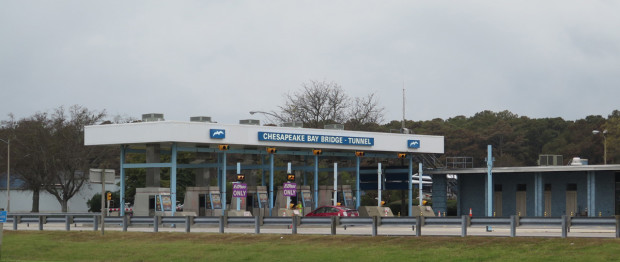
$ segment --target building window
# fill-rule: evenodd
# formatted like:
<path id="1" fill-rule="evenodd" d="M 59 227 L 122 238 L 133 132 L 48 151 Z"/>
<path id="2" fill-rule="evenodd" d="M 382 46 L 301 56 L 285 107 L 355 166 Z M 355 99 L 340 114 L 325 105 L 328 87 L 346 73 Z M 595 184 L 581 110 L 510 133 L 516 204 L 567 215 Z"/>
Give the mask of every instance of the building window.
<path id="1" fill-rule="evenodd" d="M 545 184 L 544 187 L 544 191 L 551 191 L 551 184 Z"/>
<path id="2" fill-rule="evenodd" d="M 517 191 L 527 191 L 526 186 L 526 184 L 517 184 Z"/>
<path id="3" fill-rule="evenodd" d="M 571 184 L 567 184 L 567 186 L 566 190 L 569 191 L 577 191 L 577 184 L 573 183 L 569 183 Z"/>
<path id="4" fill-rule="evenodd" d="M 495 184 L 494 187 L 494 192 L 502 192 L 502 184 Z"/>

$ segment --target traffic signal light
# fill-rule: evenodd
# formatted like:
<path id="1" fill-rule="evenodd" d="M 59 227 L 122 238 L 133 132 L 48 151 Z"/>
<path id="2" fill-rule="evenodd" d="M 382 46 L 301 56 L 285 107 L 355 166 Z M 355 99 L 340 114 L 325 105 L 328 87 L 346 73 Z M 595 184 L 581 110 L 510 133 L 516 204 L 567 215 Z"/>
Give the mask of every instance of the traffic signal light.
<path id="1" fill-rule="evenodd" d="M 320 149 L 313 149 L 313 154 L 316 155 L 321 155 L 322 154 L 322 150 Z"/>
<path id="2" fill-rule="evenodd" d="M 111 200 L 112 199 L 112 195 L 111 192 L 108 192 L 107 195 L 107 200 Z"/>
<path id="3" fill-rule="evenodd" d="M 295 175 L 293 174 L 287 174 L 287 181 L 291 182 L 295 181 Z"/>
<path id="4" fill-rule="evenodd" d="M 407 156 L 407 154 L 405 153 L 398 153 L 398 158 L 406 158 Z"/>
<path id="5" fill-rule="evenodd" d="M 266 150 L 269 154 L 275 154 L 277 151 L 278 150 L 274 147 L 267 147 Z"/>
<path id="6" fill-rule="evenodd" d="M 237 174 L 237 181 L 238 181 L 240 182 L 245 180 L 245 175 L 243 174 Z"/>
<path id="7" fill-rule="evenodd" d="M 365 153 L 362 151 L 356 151 L 355 154 L 357 157 L 363 157 Z"/>
<path id="8" fill-rule="evenodd" d="M 229 149 L 229 145 L 218 145 L 219 150 L 223 150 L 221 151 L 227 150 Z"/>

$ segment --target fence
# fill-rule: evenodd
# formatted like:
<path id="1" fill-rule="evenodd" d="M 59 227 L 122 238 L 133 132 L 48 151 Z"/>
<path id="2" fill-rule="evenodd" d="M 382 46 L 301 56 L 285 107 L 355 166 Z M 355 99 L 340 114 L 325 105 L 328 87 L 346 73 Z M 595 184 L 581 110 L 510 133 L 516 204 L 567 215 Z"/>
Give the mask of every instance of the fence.
<path id="1" fill-rule="evenodd" d="M 202 225 L 219 227 L 219 232 L 224 233 L 226 228 L 232 226 L 254 226 L 256 235 L 260 233 L 261 227 L 270 226 L 285 226 L 291 229 L 291 234 L 297 234 L 298 226 L 318 226 L 331 227 L 331 235 L 336 235 L 338 226 L 345 229 L 349 226 L 366 226 L 371 228 L 369 235 L 376 236 L 378 228 L 383 225 L 388 226 L 398 226 L 411 227 L 415 232 L 416 236 L 421 236 L 424 226 L 440 226 L 456 228 L 460 228 L 462 237 L 467 236 L 467 228 L 474 226 L 506 226 L 510 228 L 510 236 L 515 238 L 518 226 L 541 226 L 561 229 L 561 237 L 566 238 L 572 226 L 587 227 L 615 227 L 615 237 L 620 239 L 620 216 L 610 217 L 572 217 L 568 216 L 556 217 L 470 217 L 466 216 L 458 217 L 325 217 L 301 217 L 297 216 L 289 217 L 230 217 L 226 216 L 208 217 L 180 216 L 155 216 L 151 217 L 139 216 L 123 216 L 121 217 L 105 217 L 105 224 L 111 224 L 122 225 L 122 230 L 127 231 L 128 227 L 134 225 L 152 227 L 154 232 L 158 232 L 161 225 L 185 225 L 185 232 L 190 233 L 192 226 Z M 45 224 L 64 223 L 67 231 L 71 229 L 71 224 L 91 224 L 94 231 L 98 231 L 101 217 L 100 213 L 51 213 L 47 214 L 41 213 L 14 213 L 7 216 L 7 223 L 13 223 L 13 230 L 18 230 L 18 224 L 23 223 L 38 224 L 39 230 L 43 230 Z"/>

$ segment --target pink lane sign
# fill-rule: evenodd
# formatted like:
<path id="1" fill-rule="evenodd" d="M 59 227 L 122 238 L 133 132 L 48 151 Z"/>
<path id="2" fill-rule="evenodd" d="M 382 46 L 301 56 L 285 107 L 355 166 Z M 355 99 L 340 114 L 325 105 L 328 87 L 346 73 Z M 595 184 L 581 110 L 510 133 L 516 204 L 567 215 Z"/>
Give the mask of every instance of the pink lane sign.
<path id="1" fill-rule="evenodd" d="M 296 195 L 296 183 L 292 183 L 288 182 L 283 184 L 283 195 L 287 197 L 295 197 Z"/>
<path id="2" fill-rule="evenodd" d="M 233 183 L 233 197 L 240 197 L 242 198 L 247 196 L 247 184 L 243 183 Z"/>

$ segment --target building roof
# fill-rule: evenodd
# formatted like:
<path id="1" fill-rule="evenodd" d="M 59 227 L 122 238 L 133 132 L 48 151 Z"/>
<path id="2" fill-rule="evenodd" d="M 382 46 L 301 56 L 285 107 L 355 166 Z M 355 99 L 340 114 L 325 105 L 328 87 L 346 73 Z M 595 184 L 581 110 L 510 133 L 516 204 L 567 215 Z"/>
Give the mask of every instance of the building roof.
<path id="1" fill-rule="evenodd" d="M 236 125 L 202 122 L 157 121 L 134 123 L 85 126 L 85 145 L 141 145 L 157 143 L 165 145 L 175 142 L 183 146 L 216 146 L 220 144 L 228 144 L 231 148 L 240 149 L 248 149 L 266 147 L 309 149 L 319 148 L 337 151 L 354 151 L 358 150 L 384 152 L 423 153 L 444 153 L 444 137 L 413 134 L 387 133 L 323 129 L 297 128 L 250 125 Z"/>
<path id="2" fill-rule="evenodd" d="M 578 165 L 572 166 L 569 165 L 565 166 L 537 166 L 515 167 L 495 167 L 492 169 L 492 173 L 533 173 L 556 172 L 573 172 L 596 171 L 620 171 L 620 165 Z M 461 168 L 459 169 L 440 169 L 425 171 L 425 174 L 487 174 L 487 168 Z"/>

